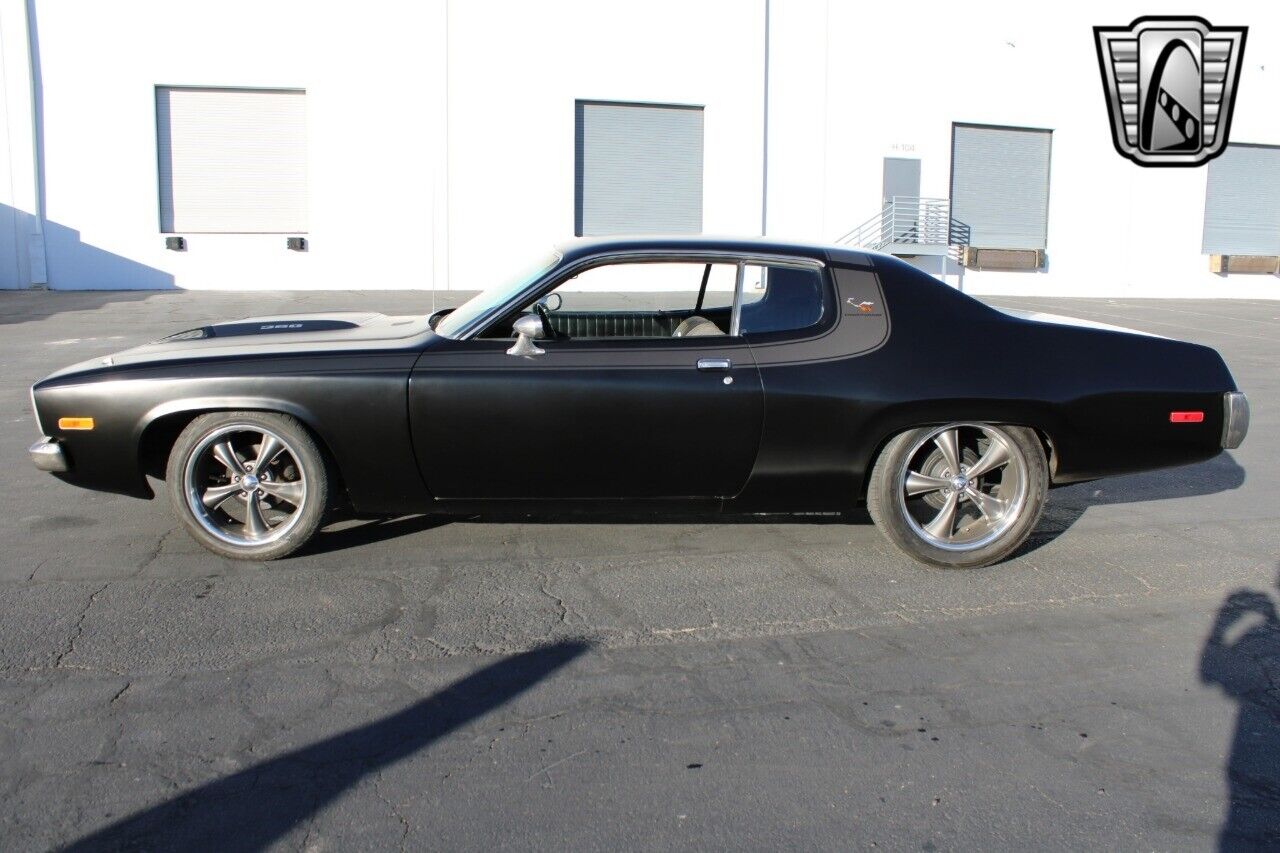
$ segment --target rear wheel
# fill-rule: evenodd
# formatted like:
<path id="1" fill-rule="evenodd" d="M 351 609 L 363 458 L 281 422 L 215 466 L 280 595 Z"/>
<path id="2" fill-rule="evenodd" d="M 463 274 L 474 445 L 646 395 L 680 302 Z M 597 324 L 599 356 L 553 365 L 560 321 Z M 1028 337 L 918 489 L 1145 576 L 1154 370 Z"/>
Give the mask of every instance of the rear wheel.
<path id="1" fill-rule="evenodd" d="M 306 428 L 291 416 L 261 412 L 220 412 L 199 416 L 180 434 L 170 454 L 166 475 L 172 506 L 190 535 L 212 552 L 234 559 L 269 560 L 285 556 L 305 544 L 319 527 L 328 501 L 329 484 L 324 457 Z"/>
<path id="2" fill-rule="evenodd" d="M 1028 428 L 966 422 L 911 430 L 893 438 L 878 457 L 868 486 L 868 509 L 872 519 L 891 542 L 918 561 L 943 568 L 975 568 L 999 562 L 1014 553 L 1032 532 L 1041 515 L 1048 487 L 1048 467 L 1038 437 Z"/>

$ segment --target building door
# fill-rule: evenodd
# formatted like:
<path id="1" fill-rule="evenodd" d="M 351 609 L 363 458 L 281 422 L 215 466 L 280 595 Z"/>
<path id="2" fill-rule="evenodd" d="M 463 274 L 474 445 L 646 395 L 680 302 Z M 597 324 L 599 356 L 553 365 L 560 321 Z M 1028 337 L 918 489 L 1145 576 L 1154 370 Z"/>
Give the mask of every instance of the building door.
<path id="1" fill-rule="evenodd" d="M 698 234 L 702 229 L 703 197 L 703 108 L 697 106 L 578 101 L 576 105 L 575 136 L 575 235 L 580 236 L 655 233 Z"/>
<path id="2" fill-rule="evenodd" d="M 1202 250 L 1205 255 L 1280 255 L 1280 146 L 1229 144 L 1221 155 L 1210 162 L 1208 168 Z"/>
<path id="3" fill-rule="evenodd" d="M 1051 147 L 1052 134 L 1050 130 L 953 123 L 950 202 L 951 216 L 971 229 L 970 244 L 975 247 L 1014 250 L 1046 249 Z"/>
<path id="4" fill-rule="evenodd" d="M 893 216 L 886 220 L 886 233 L 882 236 L 894 242 L 910 242 L 919 225 L 918 216 L 918 199 L 920 195 L 920 169 L 921 161 L 917 158 L 885 157 L 883 164 L 883 205 L 893 204 Z M 900 199 L 896 204 L 894 198 Z"/>

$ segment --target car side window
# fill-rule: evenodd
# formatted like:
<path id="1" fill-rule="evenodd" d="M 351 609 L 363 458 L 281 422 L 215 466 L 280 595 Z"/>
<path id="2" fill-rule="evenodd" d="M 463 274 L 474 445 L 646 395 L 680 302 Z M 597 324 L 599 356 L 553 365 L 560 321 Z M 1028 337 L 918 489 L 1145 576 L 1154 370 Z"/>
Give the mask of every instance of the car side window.
<path id="1" fill-rule="evenodd" d="M 821 272 L 812 268 L 776 266 L 748 266 L 744 283 L 744 296 L 741 312 L 741 333 L 748 334 L 798 331 L 819 325 L 827 309 L 825 291 Z"/>
<path id="2" fill-rule="evenodd" d="M 522 315 L 536 311 L 545 315 L 557 337 L 575 340 L 666 338 L 724 336 L 730 333 L 737 268 L 733 262 L 629 262 L 591 267 L 563 281 L 541 299 L 521 309 Z M 509 334 L 509 324 L 499 324 L 498 335 Z"/>

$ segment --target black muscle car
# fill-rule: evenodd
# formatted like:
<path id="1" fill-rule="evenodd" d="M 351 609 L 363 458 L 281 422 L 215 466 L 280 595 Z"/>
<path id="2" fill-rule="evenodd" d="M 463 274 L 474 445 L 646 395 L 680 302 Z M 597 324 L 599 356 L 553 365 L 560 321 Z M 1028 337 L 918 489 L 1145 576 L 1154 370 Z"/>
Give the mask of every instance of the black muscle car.
<path id="1" fill-rule="evenodd" d="M 363 515 L 636 508 L 762 513 L 844 511 L 863 503 L 887 537 L 916 560 L 943 567 L 985 566 L 1013 553 L 1035 526 L 1050 486 L 1199 461 L 1241 444 L 1249 411 L 1220 355 L 1203 346 L 1062 318 L 1017 316 L 988 307 L 895 258 L 841 248 L 749 240 L 652 237 L 577 242 L 561 247 L 525 276 L 430 317 L 347 313 L 254 318 L 183 331 L 153 343 L 61 370 L 33 386 L 33 403 L 44 438 L 30 449 L 35 465 L 76 486 L 151 498 L 148 476 L 165 479 L 175 513 L 198 541 L 223 556 L 259 560 L 281 557 L 302 546 L 339 504 Z"/>

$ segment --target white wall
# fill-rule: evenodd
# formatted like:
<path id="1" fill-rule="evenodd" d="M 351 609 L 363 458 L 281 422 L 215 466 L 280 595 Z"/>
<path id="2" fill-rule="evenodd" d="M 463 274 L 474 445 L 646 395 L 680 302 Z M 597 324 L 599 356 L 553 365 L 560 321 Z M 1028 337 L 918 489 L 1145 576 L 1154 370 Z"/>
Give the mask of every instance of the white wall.
<path id="1" fill-rule="evenodd" d="M 122 6 L 83 0 L 43 0 L 37 3 L 44 72 L 47 189 L 52 281 L 59 288 L 157 287 L 240 288 L 483 287 L 573 233 L 573 108 L 577 97 L 705 104 L 704 230 L 711 233 L 759 233 L 763 81 L 763 4 L 715 0 L 665 0 L 643 4 L 482 2 L 379 3 L 333 6 L 283 0 L 268 3 L 233 0 L 212 7 L 147 0 Z M 158 229 L 153 91 L 155 84 L 306 88 L 309 123 L 310 251 L 286 252 L 283 237 L 267 235 L 187 235 L 188 252 L 167 252 Z"/>
<path id="2" fill-rule="evenodd" d="M 828 222 L 828 213 L 833 201 L 829 196 L 850 196 L 850 188 L 829 181 L 829 153 L 838 158 L 846 156 L 837 138 L 834 147 L 830 126 L 832 115 L 853 109 L 847 88 L 833 93 L 828 86 L 832 44 L 840 51 L 845 41 L 829 32 L 832 11 L 826 0 L 774 0 L 770 3 L 769 134 L 768 165 L 767 234 L 772 237 L 803 240 L 830 240 L 857 224 L 841 220 Z M 860 222 L 879 209 L 878 201 L 874 206 L 858 203 Z"/>
<path id="3" fill-rule="evenodd" d="M 763 3 L 728 0 L 647 0 L 643 3 L 582 0 L 534 3 L 470 0 L 449 5 L 449 221 L 451 286 L 464 290 L 482 287 L 574 233 L 574 114 L 576 98 L 704 105 L 704 172 L 703 231 L 710 234 L 759 234 L 762 172 L 763 48 Z"/>
<path id="4" fill-rule="evenodd" d="M 225 0 L 213 6 L 148 0 L 110 5 L 90 0 L 47 0 L 37 3 L 44 84 L 47 216 L 51 282 L 58 288 L 182 287 L 187 288 L 431 288 L 437 238 L 432 191 L 443 155 L 444 6 L 439 3 L 322 6 L 297 0 Z M 158 222 L 154 89 L 156 84 L 306 88 L 309 131 L 310 251 L 287 252 L 283 235 L 189 235 L 187 253 L 166 251 Z"/>
<path id="5" fill-rule="evenodd" d="M 922 195 L 948 196 L 952 121 L 1053 128 L 1047 272 L 966 272 L 963 284 L 968 292 L 1083 296 L 1280 297 L 1280 278 L 1272 276 L 1217 276 L 1208 272 L 1208 257 L 1200 254 L 1207 168 L 1157 169 L 1139 167 L 1118 155 L 1112 144 L 1092 33 L 1093 25 L 1126 25 L 1143 14 L 1200 14 L 1214 24 L 1250 26 L 1231 135 L 1234 142 L 1280 142 L 1280 5 L 1247 2 L 1171 3 L 1154 10 L 1147 2 L 1066 5 L 1017 2 L 952 3 L 923 0 L 909 6 L 814 0 L 773 4 L 814 22 L 826 11 L 826 66 L 812 62 L 825 46 L 810 27 L 774 27 L 774 68 L 802 53 L 807 82 L 789 79 L 786 90 L 806 92 L 811 107 L 793 129 L 774 120 L 770 161 L 802 170 L 825 147 L 822 199 L 796 196 L 781 210 L 782 193 L 772 193 L 770 231 L 830 240 L 872 216 L 880 206 L 883 157 L 908 156 L 922 159 Z M 814 93 L 826 91 L 824 146 L 814 143 Z M 820 217 L 808 205 L 821 203 Z M 815 219 L 824 230 L 814 234 Z"/>
<path id="6" fill-rule="evenodd" d="M 543 0 L 431 0 L 421 3 L 314 4 L 296 0 L 227 0 L 214 6 L 143 0 L 118 5 L 84 0 L 36 0 L 43 73 L 49 273 L 54 287 L 315 288 L 482 288 L 572 235 L 575 98 L 705 104 L 704 230 L 711 234 L 759 234 L 762 205 L 765 0 Z M 879 209 L 884 156 L 921 157 L 923 195 L 948 194 L 952 121 L 1054 128 L 1047 272 L 968 272 L 964 286 L 973 292 L 1124 296 L 1280 296 L 1277 277 L 1213 276 L 1200 250 L 1206 169 L 1144 169 L 1120 157 L 1112 146 L 1092 36 L 1093 25 L 1124 25 L 1154 9 L 1138 1 L 1066 6 L 1019 2 L 866 4 L 845 0 L 771 0 L 767 231 L 773 236 L 826 242 L 855 226 Z M 154 97 L 156 84 L 302 87 L 308 91 L 310 252 L 287 252 L 282 235 L 189 235 L 187 253 L 165 251 L 157 214 Z M 22 241 L 34 203 L 22 0 L 0 0 L 6 127 L 2 148 L 12 187 L 0 179 L 0 203 L 18 211 L 10 228 L 0 215 L 0 286 L 26 285 L 31 275 Z M 1213 23 L 1251 26 L 1231 139 L 1280 144 L 1280 58 L 1280 10 L 1280 6 L 1229 0 L 1211 5 L 1174 2 L 1154 12 L 1206 14 Z"/>
<path id="7" fill-rule="evenodd" d="M 0 118 L 4 132 L 0 134 L 0 289 L 26 288 L 33 282 L 43 280 L 44 251 L 38 230 L 33 127 L 25 0 L 0 0 Z"/>

